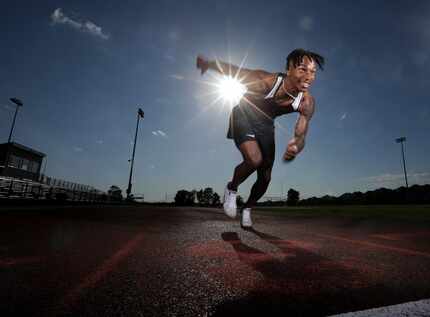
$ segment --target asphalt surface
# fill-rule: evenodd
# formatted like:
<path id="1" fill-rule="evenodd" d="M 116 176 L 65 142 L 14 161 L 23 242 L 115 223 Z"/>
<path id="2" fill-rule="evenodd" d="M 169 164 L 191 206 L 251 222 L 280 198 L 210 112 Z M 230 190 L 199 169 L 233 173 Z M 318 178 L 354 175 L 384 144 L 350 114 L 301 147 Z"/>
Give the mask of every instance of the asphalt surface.
<path id="1" fill-rule="evenodd" d="M 430 229 L 427 223 L 397 221 L 391 222 L 358 217 L 296 216 L 292 217 L 260 212 L 253 215 L 254 231 L 242 230 L 237 220 L 230 220 L 218 209 L 134 207 L 94 207 L 39 207 L 29 210 L 0 210 L 0 315 L 57 316 L 242 316 L 249 313 L 271 316 L 324 316 L 430 298 Z"/>

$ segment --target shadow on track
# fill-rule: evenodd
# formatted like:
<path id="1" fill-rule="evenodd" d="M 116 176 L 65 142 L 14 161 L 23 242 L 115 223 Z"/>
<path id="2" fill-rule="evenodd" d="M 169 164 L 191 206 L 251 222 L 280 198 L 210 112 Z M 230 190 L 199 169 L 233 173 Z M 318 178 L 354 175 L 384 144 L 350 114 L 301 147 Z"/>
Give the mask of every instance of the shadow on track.
<path id="1" fill-rule="evenodd" d="M 240 316 L 248 314 L 271 316 L 287 315 L 292 316 L 326 316 L 332 314 L 392 304 L 401 297 L 410 297 L 403 291 L 401 296 L 399 290 L 390 289 L 383 285 L 375 285 L 369 284 L 367 274 L 356 267 L 345 265 L 330 258 L 318 254 L 311 244 L 301 241 L 292 240 L 288 241 L 272 235 L 252 229 L 247 230 L 266 242 L 276 246 L 280 251 L 280 255 L 275 256 L 271 253 L 266 253 L 252 246 L 245 244 L 236 232 L 223 232 L 221 238 L 232 246 L 241 262 L 262 274 L 265 280 L 256 282 L 252 289 L 245 289 L 240 292 L 248 294 L 241 298 L 224 302 L 216 307 L 214 316 Z"/>

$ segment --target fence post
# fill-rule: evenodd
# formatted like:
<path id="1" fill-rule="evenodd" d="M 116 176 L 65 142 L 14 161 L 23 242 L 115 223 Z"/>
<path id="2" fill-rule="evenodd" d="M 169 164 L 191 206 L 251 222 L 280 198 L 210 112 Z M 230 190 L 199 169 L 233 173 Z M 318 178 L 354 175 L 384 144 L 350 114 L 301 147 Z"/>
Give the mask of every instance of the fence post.
<path id="1" fill-rule="evenodd" d="M 26 197 L 27 195 L 28 186 L 28 182 L 26 182 L 25 185 L 23 193 L 23 197 Z"/>
<path id="2" fill-rule="evenodd" d="M 13 192 L 12 188 L 13 186 L 13 180 L 11 177 L 10 181 L 10 185 L 9 187 L 8 196 L 7 195 L 8 199 Z"/>

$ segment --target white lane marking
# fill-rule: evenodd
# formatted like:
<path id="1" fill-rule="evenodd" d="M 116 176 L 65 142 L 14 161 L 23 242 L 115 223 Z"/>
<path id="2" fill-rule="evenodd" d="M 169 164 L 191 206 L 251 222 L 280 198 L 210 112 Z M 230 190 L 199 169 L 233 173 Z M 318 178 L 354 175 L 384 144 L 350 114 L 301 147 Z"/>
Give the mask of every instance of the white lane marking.
<path id="1" fill-rule="evenodd" d="M 421 317 L 430 316 L 430 299 L 426 299 L 418 301 L 405 303 L 396 305 L 388 306 L 366 310 L 335 315 L 327 316 L 330 317 L 406 317 Z"/>

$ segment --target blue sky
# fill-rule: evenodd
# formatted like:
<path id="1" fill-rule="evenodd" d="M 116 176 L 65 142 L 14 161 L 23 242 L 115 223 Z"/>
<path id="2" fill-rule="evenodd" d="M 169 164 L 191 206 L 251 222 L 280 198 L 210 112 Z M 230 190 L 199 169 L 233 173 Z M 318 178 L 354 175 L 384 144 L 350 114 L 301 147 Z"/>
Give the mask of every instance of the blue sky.
<path id="1" fill-rule="evenodd" d="M 14 112 L 9 97 L 18 97 L 24 101 L 14 132 L 14 140 L 43 152 L 48 156 L 47 175 L 94 186 L 103 190 L 114 184 L 126 188 L 137 110 L 140 105 L 145 110 L 145 119 L 141 122 L 135 160 L 134 191 L 153 201 L 171 197 L 180 189 L 212 187 L 220 194 L 241 158 L 232 141 L 225 138 L 230 110 L 220 102 L 213 104 L 213 89 L 201 81 L 214 81 L 211 76 L 201 77 L 194 65 L 198 53 L 239 64 L 246 54 L 245 68 L 283 71 L 286 56 L 291 50 L 300 47 L 316 51 L 327 58 L 326 70 L 319 73 L 311 91 L 317 102 L 305 149 L 292 164 L 282 164 L 281 157 L 292 135 L 297 113 L 277 118 L 276 142 L 277 153 L 271 184 L 266 195 L 277 196 L 291 188 L 299 189 L 301 197 L 369 190 L 383 186 L 392 188 L 404 185 L 400 147 L 393 139 L 406 135 L 406 158 L 410 184 L 430 183 L 430 141 L 429 73 L 430 67 L 430 2 L 424 1 L 352 1 L 285 1 L 41 1 L 36 3 L 21 0 L 2 5 L 0 35 L 0 135 L 6 143 Z M 256 176 L 251 176 L 238 190 L 245 198 Z"/>

